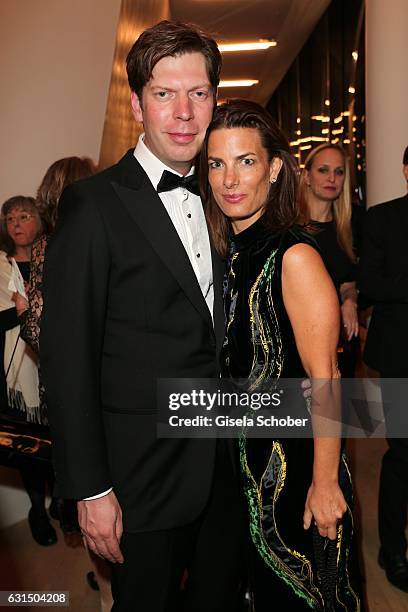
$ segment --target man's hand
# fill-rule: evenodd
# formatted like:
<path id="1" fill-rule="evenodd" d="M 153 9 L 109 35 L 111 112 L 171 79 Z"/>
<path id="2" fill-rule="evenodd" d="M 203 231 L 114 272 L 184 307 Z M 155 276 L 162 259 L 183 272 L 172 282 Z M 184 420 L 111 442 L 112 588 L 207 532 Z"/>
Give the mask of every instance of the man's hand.
<path id="1" fill-rule="evenodd" d="M 78 502 L 78 519 L 81 531 L 86 541 L 88 548 L 96 554 L 108 560 L 113 563 L 123 563 L 123 556 L 120 549 L 120 540 L 123 532 L 122 519 L 122 512 L 116 497 L 113 491 L 104 496 L 96 499 Z"/>

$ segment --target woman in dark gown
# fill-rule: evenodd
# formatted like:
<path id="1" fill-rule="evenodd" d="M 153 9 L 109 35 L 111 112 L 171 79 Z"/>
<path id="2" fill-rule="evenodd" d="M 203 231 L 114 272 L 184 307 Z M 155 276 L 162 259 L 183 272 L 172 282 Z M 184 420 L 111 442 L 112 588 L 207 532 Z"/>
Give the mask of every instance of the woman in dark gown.
<path id="1" fill-rule="evenodd" d="M 296 200 L 297 169 L 286 141 L 268 113 L 255 103 L 240 100 L 217 107 L 205 141 L 201 157 L 202 173 L 208 172 L 208 184 L 203 185 L 209 225 L 216 248 L 229 259 L 225 288 L 226 332 L 221 358 L 223 377 L 246 380 L 248 390 L 274 390 L 277 378 L 310 376 L 314 391 L 318 379 L 332 380 L 339 377 L 336 359 L 336 349 L 339 326 L 339 310 L 336 292 L 310 236 L 295 225 L 298 215 Z M 350 476 L 339 437 L 317 437 L 285 439 L 252 439 L 243 432 L 239 444 L 243 488 L 248 506 L 251 541 L 252 573 L 251 584 L 256 612 L 286 609 L 300 611 L 304 610 L 357 612 L 360 608 L 359 599 L 350 569 L 350 560 L 353 523 L 350 507 L 352 499 Z"/>

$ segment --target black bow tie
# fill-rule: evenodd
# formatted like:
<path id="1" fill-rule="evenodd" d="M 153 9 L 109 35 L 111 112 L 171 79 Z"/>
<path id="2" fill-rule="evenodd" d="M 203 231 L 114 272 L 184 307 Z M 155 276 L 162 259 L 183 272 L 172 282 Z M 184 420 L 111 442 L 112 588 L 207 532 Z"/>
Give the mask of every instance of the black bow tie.
<path id="1" fill-rule="evenodd" d="M 200 195 L 200 193 L 197 176 L 193 174 L 186 177 L 177 175 L 171 172 L 164 170 L 159 182 L 157 186 L 157 192 L 159 193 L 173 190 L 179 187 L 181 187 L 188 190 L 192 193 L 196 195 Z"/>

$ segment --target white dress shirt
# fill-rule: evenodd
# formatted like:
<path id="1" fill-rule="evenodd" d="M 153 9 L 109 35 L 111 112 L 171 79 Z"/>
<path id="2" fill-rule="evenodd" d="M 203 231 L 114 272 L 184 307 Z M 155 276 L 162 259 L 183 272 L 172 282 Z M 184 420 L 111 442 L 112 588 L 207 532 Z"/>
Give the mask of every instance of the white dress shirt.
<path id="1" fill-rule="evenodd" d="M 164 206 L 174 226 L 185 249 L 212 317 L 214 297 L 211 254 L 208 230 L 200 197 L 193 194 L 184 188 L 179 187 L 170 191 L 157 193 Z M 137 145 L 133 154 L 146 173 L 154 189 L 157 190 L 157 186 L 164 170 L 168 170 L 174 174 L 182 175 L 162 163 L 144 144 L 144 133 L 139 138 Z M 101 493 L 84 499 L 86 501 L 100 498 L 111 492 L 112 488 Z M 194 166 L 188 174 L 194 174 Z"/>
<path id="2" fill-rule="evenodd" d="M 206 221 L 200 197 L 181 187 L 166 192 L 162 192 L 158 194 L 174 226 L 185 249 L 212 317 L 213 315 L 213 303 L 214 299 L 213 286 L 211 251 Z M 134 155 L 146 173 L 155 190 L 165 169 L 175 174 L 181 175 L 161 162 L 144 144 L 144 134 L 142 134 L 134 151 Z M 194 173 L 193 166 L 187 176 Z"/>

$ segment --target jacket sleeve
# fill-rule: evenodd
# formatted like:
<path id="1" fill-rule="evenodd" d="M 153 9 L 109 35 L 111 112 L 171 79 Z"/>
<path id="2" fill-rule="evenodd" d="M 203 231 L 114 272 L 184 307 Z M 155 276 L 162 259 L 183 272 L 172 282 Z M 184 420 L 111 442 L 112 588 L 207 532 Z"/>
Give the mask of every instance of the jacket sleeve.
<path id="1" fill-rule="evenodd" d="M 15 307 L 0 311 L 0 332 L 4 332 L 17 326 L 19 323 Z"/>
<path id="2" fill-rule="evenodd" d="M 359 267 L 359 288 L 364 295 L 376 303 L 408 302 L 408 274 L 398 274 L 387 270 L 386 259 L 387 240 L 385 229 L 389 221 L 386 210 L 381 204 L 381 209 L 371 208 L 366 214 Z"/>
<path id="3" fill-rule="evenodd" d="M 42 315 L 40 339 L 40 360 L 46 394 L 53 445 L 53 459 L 56 476 L 56 494 L 62 497 L 81 499 L 108 489 L 111 485 L 102 417 L 100 390 L 100 368 L 104 333 L 110 265 L 110 255 L 103 222 L 97 204 L 83 186 L 73 185 L 65 191 L 60 201 L 58 226 L 47 248 L 44 269 L 43 289 L 44 305 Z"/>

